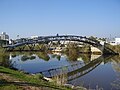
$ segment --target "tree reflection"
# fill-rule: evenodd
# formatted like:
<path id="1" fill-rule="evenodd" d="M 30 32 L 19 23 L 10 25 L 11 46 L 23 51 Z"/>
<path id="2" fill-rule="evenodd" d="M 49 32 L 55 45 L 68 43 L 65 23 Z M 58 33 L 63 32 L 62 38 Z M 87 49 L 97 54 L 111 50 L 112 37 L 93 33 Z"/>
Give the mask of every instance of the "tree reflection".
<path id="1" fill-rule="evenodd" d="M 37 52 L 36 55 L 41 59 L 46 60 L 44 61 L 49 61 L 50 57 L 49 57 L 48 53 L 44 52 Z"/>
<path id="2" fill-rule="evenodd" d="M 25 61 L 29 59 L 29 60 L 33 60 L 37 57 L 35 56 L 31 56 L 23 55 L 21 58 L 22 61 Z"/>
<path id="3" fill-rule="evenodd" d="M 14 58 L 20 55 L 23 56 L 28 56 L 28 57 L 33 55 L 35 53 L 33 52 L 12 52 L 10 53 L 12 57 L 13 58 Z"/>
<path id="4" fill-rule="evenodd" d="M 51 54 L 51 57 L 54 58 L 55 58 L 60 61 L 61 57 L 61 55 Z"/>
<path id="5" fill-rule="evenodd" d="M 21 57 L 21 61 L 33 60 L 37 58 L 36 57 L 34 54 L 36 52 L 13 52 L 11 53 L 10 53 L 12 58 L 16 58 L 15 57 L 20 55 Z"/>
<path id="6" fill-rule="evenodd" d="M 61 56 L 59 55 L 58 54 L 56 58 L 59 60 L 61 59 Z"/>
<path id="7" fill-rule="evenodd" d="M 9 53 L 0 53 L 0 65 L 2 66 L 11 68 L 12 66 L 12 62 L 13 61 L 9 60 Z"/>
<path id="8" fill-rule="evenodd" d="M 37 56 L 41 59 L 48 61 L 50 58 L 47 52 L 12 52 L 11 54 L 12 58 L 15 58 L 17 56 L 21 56 L 21 60 L 23 61 L 32 60 L 36 59 L 36 55 Z"/>
<path id="9" fill-rule="evenodd" d="M 83 59 L 81 60 L 85 60 L 83 61 L 86 63 L 90 62 L 91 56 L 91 54 L 80 54 L 79 52 L 79 48 L 76 44 L 72 43 L 70 44 L 68 44 L 66 49 L 65 53 L 68 59 L 68 60 L 72 60 L 75 61 L 81 57 Z"/>
<path id="10" fill-rule="evenodd" d="M 68 59 L 69 60 L 77 60 L 77 59 L 79 56 L 79 49 L 77 45 L 73 43 L 69 43 L 71 44 L 68 44 L 66 49 L 65 52 Z"/>
<path id="11" fill-rule="evenodd" d="M 80 54 L 79 57 L 81 57 L 85 64 L 89 63 L 91 60 L 91 54 Z"/>

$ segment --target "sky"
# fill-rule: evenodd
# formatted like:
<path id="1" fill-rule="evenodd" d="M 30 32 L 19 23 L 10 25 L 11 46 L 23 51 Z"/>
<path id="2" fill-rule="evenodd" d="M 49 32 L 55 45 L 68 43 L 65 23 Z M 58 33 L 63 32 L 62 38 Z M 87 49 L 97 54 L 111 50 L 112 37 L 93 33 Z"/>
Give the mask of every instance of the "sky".
<path id="1" fill-rule="evenodd" d="M 0 0 L 0 34 L 1 32 L 5 32 L 12 38 L 16 39 L 18 34 L 20 38 L 21 37 L 27 37 L 34 36 L 39 35 L 37 36 L 50 35 L 56 35 L 57 33 L 60 35 L 71 35 L 88 36 L 107 37 L 120 37 L 120 0 Z"/>

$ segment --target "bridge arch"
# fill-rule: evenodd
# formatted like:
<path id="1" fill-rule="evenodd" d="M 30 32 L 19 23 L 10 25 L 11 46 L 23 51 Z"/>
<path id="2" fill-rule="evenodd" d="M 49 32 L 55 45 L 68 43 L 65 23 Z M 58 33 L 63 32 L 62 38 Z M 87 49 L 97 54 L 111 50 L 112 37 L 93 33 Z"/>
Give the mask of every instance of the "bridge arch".
<path id="1" fill-rule="evenodd" d="M 17 47 L 25 45 L 28 45 L 30 48 L 32 50 L 34 48 L 34 44 L 39 43 L 43 43 L 43 44 L 55 41 L 74 41 L 86 43 L 92 45 L 92 46 L 97 48 L 103 52 L 103 54 L 116 54 L 114 51 L 109 48 L 108 48 L 103 45 L 102 46 L 98 40 L 93 40 L 93 39 L 81 36 L 71 35 L 58 35 L 56 36 L 40 36 L 36 38 L 31 39 L 27 39 L 27 38 L 24 40 L 20 40 L 20 41 L 19 43 L 16 39 L 16 43 L 11 45 L 7 45 L 3 48 L 6 48 L 6 50 L 13 50 Z M 31 44 L 32 47 L 31 48 L 29 45 Z"/>

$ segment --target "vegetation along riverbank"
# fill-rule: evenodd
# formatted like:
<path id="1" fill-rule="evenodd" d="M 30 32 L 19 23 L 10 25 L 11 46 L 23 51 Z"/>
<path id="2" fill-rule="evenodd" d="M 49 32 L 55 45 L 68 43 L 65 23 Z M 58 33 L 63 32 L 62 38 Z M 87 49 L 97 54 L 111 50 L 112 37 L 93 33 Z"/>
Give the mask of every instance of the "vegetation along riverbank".
<path id="1" fill-rule="evenodd" d="M 63 86 L 59 86 L 54 83 L 55 82 L 49 82 L 43 78 L 43 76 L 39 74 L 34 75 L 30 75 L 26 74 L 21 71 L 19 71 L 11 70 L 11 69 L 0 66 L 0 90 L 9 90 L 7 89 L 12 90 L 72 90 L 71 88 Z"/>

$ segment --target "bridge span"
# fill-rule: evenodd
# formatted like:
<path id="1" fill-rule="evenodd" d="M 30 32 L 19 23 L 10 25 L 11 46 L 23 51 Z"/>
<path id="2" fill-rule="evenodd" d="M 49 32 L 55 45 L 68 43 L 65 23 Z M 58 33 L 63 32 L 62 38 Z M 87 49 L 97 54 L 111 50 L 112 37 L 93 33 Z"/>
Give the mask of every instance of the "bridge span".
<path id="1" fill-rule="evenodd" d="M 71 35 L 57 35 L 55 36 L 40 36 L 36 38 L 30 39 L 26 38 L 22 38 L 18 40 L 15 40 L 13 44 L 4 46 L 5 50 L 8 51 L 14 51 L 15 49 L 15 48 L 19 47 L 20 52 L 21 51 L 24 51 L 25 46 L 28 46 L 31 51 L 34 51 L 35 49 L 35 45 L 38 44 L 47 44 L 51 42 L 58 41 L 58 42 L 62 41 L 63 42 L 67 41 L 71 42 L 72 41 L 85 43 L 91 45 L 92 45 L 92 46 L 97 48 L 103 52 L 103 54 L 118 54 L 114 52 L 114 51 L 107 47 L 101 44 L 100 43 L 98 40 L 96 40 L 89 38 L 81 36 Z M 22 45 L 22 49 L 21 47 Z"/>

